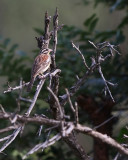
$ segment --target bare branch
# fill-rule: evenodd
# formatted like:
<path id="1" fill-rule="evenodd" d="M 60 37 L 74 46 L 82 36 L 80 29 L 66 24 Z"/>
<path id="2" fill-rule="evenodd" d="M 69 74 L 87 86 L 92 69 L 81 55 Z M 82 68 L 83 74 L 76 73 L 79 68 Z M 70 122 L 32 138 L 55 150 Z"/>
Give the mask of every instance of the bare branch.
<path id="1" fill-rule="evenodd" d="M 43 128 L 43 125 L 41 125 L 37 133 L 38 135 L 39 136 L 40 136 Z"/>
<path id="2" fill-rule="evenodd" d="M 96 131 L 91 129 L 91 128 L 83 126 L 82 127 L 79 123 L 75 128 L 77 131 L 91 136 L 96 138 L 102 141 L 103 142 L 108 144 L 115 148 L 121 153 L 127 155 L 128 155 L 128 149 L 124 148 L 123 146 L 118 143 L 113 139 L 105 134 L 104 135 Z"/>
<path id="3" fill-rule="evenodd" d="M 120 154 L 118 153 L 117 153 L 114 159 L 115 160 L 117 160 Z"/>
<path id="4" fill-rule="evenodd" d="M 0 108 L 3 113 L 7 113 L 6 112 L 1 104 L 0 103 Z"/>
<path id="5" fill-rule="evenodd" d="M 37 89 L 32 102 L 29 108 L 25 114 L 27 116 L 29 116 L 37 100 L 38 96 L 45 81 L 45 78 L 44 80 L 40 80 L 39 85 L 38 83 Z"/>
<path id="6" fill-rule="evenodd" d="M 66 90 L 66 93 L 68 97 L 68 101 L 70 105 L 70 107 L 74 115 L 75 120 L 75 124 L 79 123 L 78 122 L 78 106 L 76 101 L 75 104 L 75 109 L 74 109 L 70 96 L 68 89 L 64 89 Z"/>
<path id="7" fill-rule="evenodd" d="M 22 88 L 28 86 L 29 82 L 25 83 L 22 83 L 24 84 L 14 87 L 14 88 L 9 86 L 8 90 L 3 92 L 5 93 L 12 92 L 12 91 L 21 89 Z M 50 73 L 45 73 L 47 74 L 43 75 L 44 76 L 39 78 L 43 79 L 46 79 L 49 75 L 54 76 L 58 73 L 62 72 L 61 71 L 60 69 L 58 69 L 54 70 L 54 71 Z"/>
<path id="8" fill-rule="evenodd" d="M 78 105 L 76 101 L 75 104 L 75 116 L 76 126 L 79 122 L 78 109 Z"/>
<path id="9" fill-rule="evenodd" d="M 47 87 L 48 91 L 51 93 L 55 100 L 57 104 L 60 114 L 61 119 L 65 118 L 64 117 L 63 111 L 58 98 L 57 97 L 49 87 Z"/>
<path id="10" fill-rule="evenodd" d="M 18 128 L 18 125 L 14 125 L 7 127 L 3 129 L 0 129 L 0 133 L 7 132 L 8 132 L 17 128 Z"/>
<path id="11" fill-rule="evenodd" d="M 23 87 L 19 89 L 19 96 L 16 100 L 17 102 L 17 107 L 18 105 L 17 110 L 18 113 L 20 110 L 20 101 L 21 103 L 20 98 L 22 94 L 22 91 Z M 22 86 L 23 85 L 23 81 L 21 77 L 20 80 L 20 84 L 18 85 Z"/>
<path id="12" fill-rule="evenodd" d="M 99 128 L 104 125 L 110 121 L 114 118 L 118 116 L 113 115 L 113 116 L 108 119 L 99 125 L 94 127 L 93 129 L 95 130 Z"/>
<path id="13" fill-rule="evenodd" d="M 73 96 L 80 88 L 85 82 L 89 76 L 89 74 L 90 76 L 92 72 L 97 68 L 97 64 L 92 65 L 90 68 L 91 69 L 87 71 L 82 78 L 79 79 L 69 90 L 70 97 L 71 96 Z M 67 94 L 63 94 L 65 95 L 59 96 L 61 99 L 61 106 L 65 105 L 67 102 L 68 98 Z"/>
<path id="14" fill-rule="evenodd" d="M 85 58 L 81 52 L 78 46 L 77 48 L 76 45 L 72 42 L 73 49 L 74 47 L 78 52 L 82 58 L 83 62 L 85 66 L 88 70 L 90 69 L 87 64 Z"/>
<path id="15" fill-rule="evenodd" d="M 115 101 L 108 86 L 105 78 L 102 72 L 101 67 L 99 64 L 98 69 L 98 70 L 104 82 L 106 88 L 113 102 L 115 102 Z"/>
<path id="16" fill-rule="evenodd" d="M 106 135 L 104 135 L 88 127 L 80 125 L 81 124 L 77 124 L 77 126 L 73 125 L 75 124 L 71 122 L 65 122 L 65 136 L 68 136 L 72 131 L 74 128 L 77 132 L 81 132 L 83 133 L 99 139 L 106 143 L 115 148 L 121 153 L 128 155 L 128 150 L 118 143 L 113 139 Z M 43 124 L 41 125 L 45 124 L 54 126 L 57 125 L 59 126 L 57 127 L 61 126 L 61 121 L 57 121 L 52 119 L 45 118 L 39 117 L 41 116 L 33 117 L 26 117 L 18 115 L 17 116 L 17 121 L 21 122 L 32 123 Z M 7 138 L 5 136 L 5 140 L 9 138 L 8 142 L 6 142 L 3 146 L 1 151 L 3 151 L 5 147 L 6 148 L 10 143 L 10 138 L 12 143 L 12 141 L 13 141 L 20 131 L 21 128 L 17 128 L 19 129 L 15 131 L 11 136 Z M 8 120 L 11 115 L 12 114 L 7 113 L 4 115 L 3 116 L 3 112 L 1 112 L 0 115 L 0 119 L 3 118 Z M 5 141 L 4 140 L 4 138 L 1 140 L 0 138 L 0 141 Z"/>
<path id="17" fill-rule="evenodd" d="M 54 68 L 56 68 L 55 56 L 57 44 L 57 34 L 58 28 L 57 30 L 58 26 L 58 10 L 56 7 L 56 11 L 55 14 L 53 18 L 53 25 L 54 29 L 53 34 L 53 46 L 52 59 L 52 68 L 56 69 Z"/>
<path id="18" fill-rule="evenodd" d="M 58 125 L 58 127 L 61 123 L 62 122 L 53 119 L 45 118 L 41 116 L 37 115 L 39 116 L 33 117 L 25 117 L 27 116 L 17 114 L 17 118 L 16 122 L 29 123 L 36 123 L 40 125 L 46 124 L 49 125 L 53 126 L 54 125 Z M 3 112 L 0 112 L 0 119 L 8 119 L 8 120 L 12 117 L 13 113 L 7 113 L 7 111 L 4 115 Z"/>
<path id="19" fill-rule="evenodd" d="M 33 102 L 32 99 L 31 99 L 20 97 L 20 100 L 26 102 L 32 103 Z"/>
<path id="20" fill-rule="evenodd" d="M 43 143 L 41 143 L 37 145 L 28 152 L 23 158 L 24 159 L 26 159 L 28 155 L 32 154 L 36 152 L 40 149 L 44 150 L 46 148 L 52 145 L 57 142 L 57 141 L 61 139 L 61 136 L 59 132 L 58 134 L 50 139 L 47 140 Z"/>
<path id="21" fill-rule="evenodd" d="M 66 90 L 66 93 L 68 97 L 68 101 L 70 105 L 70 107 L 73 113 L 75 113 L 75 110 L 72 103 L 68 89 L 64 89 Z"/>
<path id="22" fill-rule="evenodd" d="M 13 133 L 3 145 L 0 150 L 0 152 L 1 152 L 11 144 L 15 139 L 21 130 L 21 127 L 20 127 L 13 132 Z"/>
<path id="23" fill-rule="evenodd" d="M 41 80 L 40 81 L 37 87 L 37 89 L 31 104 L 28 110 L 25 114 L 27 116 L 29 116 L 37 100 L 37 99 L 42 87 L 43 87 L 44 81 L 45 83 L 46 78 L 49 74 L 45 74 L 47 75 L 42 77 L 44 78 Z M 59 72 L 61 71 L 58 69 L 56 70 L 52 73 L 51 74 L 53 76 L 54 76 Z"/>
<path id="24" fill-rule="evenodd" d="M 58 125 L 55 125 L 55 126 L 45 129 L 45 132 L 47 132 L 58 127 Z"/>
<path id="25" fill-rule="evenodd" d="M 5 137 L 4 137 L 0 139 L 0 142 L 7 140 L 12 136 L 10 135 Z"/>
<path id="26" fill-rule="evenodd" d="M 97 46 L 92 42 L 88 40 L 89 43 L 96 49 L 97 49 Z"/>
<path id="27" fill-rule="evenodd" d="M 4 93 L 6 93 L 16 90 L 20 89 L 24 87 L 28 86 L 29 82 L 25 83 L 19 86 L 17 86 L 13 88 L 14 87 L 9 87 L 7 91 L 4 91 Z"/>

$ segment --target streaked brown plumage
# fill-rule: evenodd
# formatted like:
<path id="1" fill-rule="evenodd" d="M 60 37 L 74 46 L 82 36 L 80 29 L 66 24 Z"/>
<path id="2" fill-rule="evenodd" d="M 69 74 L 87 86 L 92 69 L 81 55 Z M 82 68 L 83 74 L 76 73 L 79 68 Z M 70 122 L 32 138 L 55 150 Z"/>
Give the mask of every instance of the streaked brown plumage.
<path id="1" fill-rule="evenodd" d="M 31 73 L 31 79 L 27 89 L 27 90 L 29 93 L 32 87 L 36 77 L 41 74 L 41 75 L 46 71 L 48 71 L 46 70 L 50 67 L 51 61 L 51 57 L 49 53 L 53 50 L 50 49 L 46 49 L 42 50 L 40 54 L 35 58 Z"/>

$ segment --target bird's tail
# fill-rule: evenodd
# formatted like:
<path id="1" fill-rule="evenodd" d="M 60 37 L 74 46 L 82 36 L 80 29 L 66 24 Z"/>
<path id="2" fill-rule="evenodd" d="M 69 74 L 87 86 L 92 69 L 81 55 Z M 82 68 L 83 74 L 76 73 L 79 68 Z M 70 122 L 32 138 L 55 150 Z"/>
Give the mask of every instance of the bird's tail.
<path id="1" fill-rule="evenodd" d="M 27 92 L 30 92 L 33 86 L 34 80 L 35 82 L 35 77 L 32 77 L 29 84 L 28 83 Z"/>

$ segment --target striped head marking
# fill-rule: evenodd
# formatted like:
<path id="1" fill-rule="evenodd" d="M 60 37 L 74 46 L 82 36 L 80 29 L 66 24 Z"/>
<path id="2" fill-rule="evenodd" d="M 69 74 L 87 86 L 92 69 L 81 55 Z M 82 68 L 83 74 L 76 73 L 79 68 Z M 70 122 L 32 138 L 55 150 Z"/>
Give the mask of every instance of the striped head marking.
<path id="1" fill-rule="evenodd" d="M 51 52 L 53 50 L 48 48 L 46 49 L 41 50 L 41 54 L 46 54 Z"/>

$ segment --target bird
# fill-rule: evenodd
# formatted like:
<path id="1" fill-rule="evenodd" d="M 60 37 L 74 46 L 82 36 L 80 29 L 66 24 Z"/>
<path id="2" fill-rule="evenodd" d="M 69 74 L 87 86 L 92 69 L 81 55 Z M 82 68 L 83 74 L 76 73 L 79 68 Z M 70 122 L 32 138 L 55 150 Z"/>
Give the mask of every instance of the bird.
<path id="1" fill-rule="evenodd" d="M 51 57 L 49 53 L 53 50 L 48 48 L 47 49 L 43 49 L 41 50 L 39 55 L 35 58 L 32 68 L 31 73 L 31 79 L 29 83 L 27 88 L 27 92 L 30 92 L 32 88 L 33 84 L 35 80 L 38 75 L 43 75 L 43 73 L 49 69 L 51 62 Z"/>

